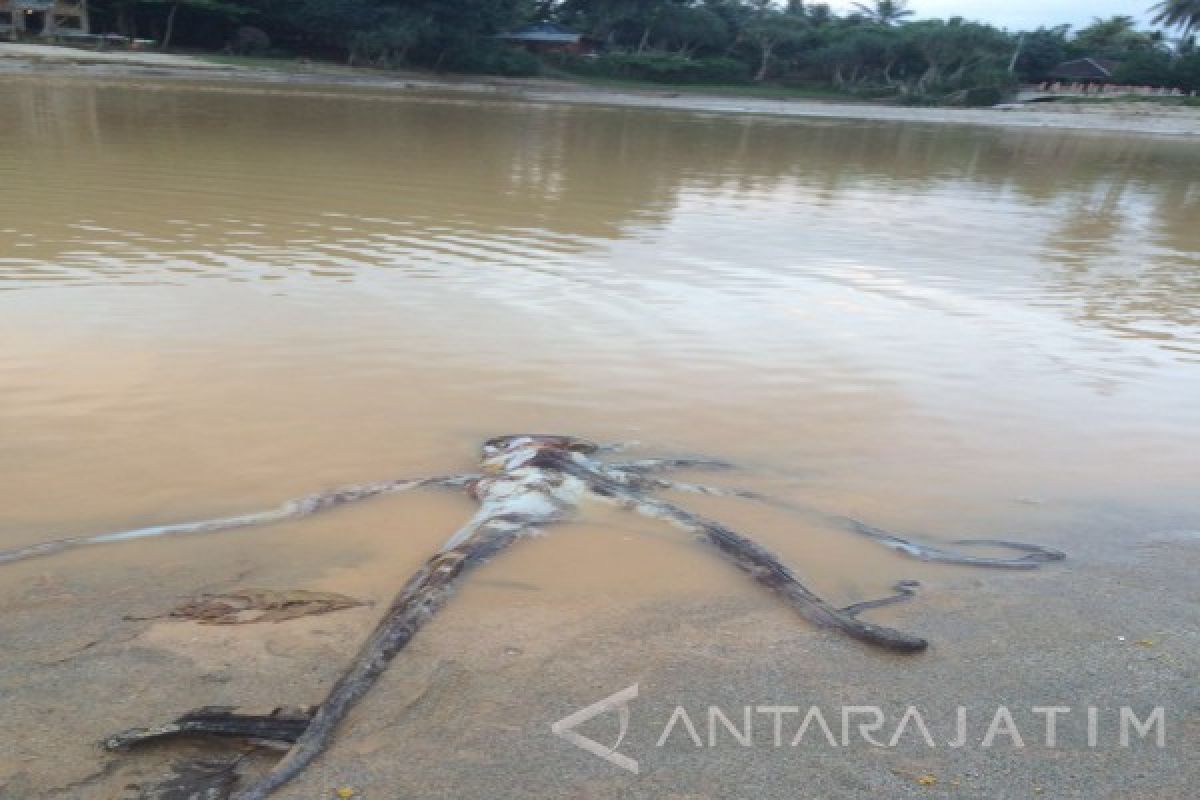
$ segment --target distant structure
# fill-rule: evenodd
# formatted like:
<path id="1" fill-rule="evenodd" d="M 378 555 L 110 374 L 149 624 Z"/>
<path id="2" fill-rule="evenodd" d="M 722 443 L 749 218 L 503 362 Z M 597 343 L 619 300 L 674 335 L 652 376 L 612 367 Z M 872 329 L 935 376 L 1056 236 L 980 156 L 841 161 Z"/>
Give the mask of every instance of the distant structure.
<path id="1" fill-rule="evenodd" d="M 595 50 L 592 42 L 581 33 L 551 22 L 541 22 L 528 25 L 497 35 L 496 38 L 522 47 L 533 53 L 566 53 L 580 55 L 591 53 Z"/>
<path id="2" fill-rule="evenodd" d="M 1049 74 L 1052 79 L 1060 81 L 1068 81 L 1074 83 L 1110 83 L 1114 80 L 1113 75 L 1118 65 L 1116 61 L 1104 59 L 1086 57 L 1060 63 L 1051 70 Z"/>
<path id="3" fill-rule="evenodd" d="M 1117 98 L 1129 95 L 1161 97 L 1183 96 L 1187 93 L 1179 89 L 1153 85 L 1132 85 L 1120 83 L 1117 76 L 1121 62 L 1108 59 L 1086 57 L 1060 63 L 1048 72 L 1048 79 L 1037 84 L 1022 87 L 1017 96 L 1018 102 L 1027 103 L 1050 102 L 1069 97 L 1103 96 Z"/>
<path id="4" fill-rule="evenodd" d="M 0 36 L 6 35 L 13 40 L 24 38 L 55 38 L 60 36 L 85 35 L 89 33 L 89 24 L 87 0 L 0 0 Z"/>

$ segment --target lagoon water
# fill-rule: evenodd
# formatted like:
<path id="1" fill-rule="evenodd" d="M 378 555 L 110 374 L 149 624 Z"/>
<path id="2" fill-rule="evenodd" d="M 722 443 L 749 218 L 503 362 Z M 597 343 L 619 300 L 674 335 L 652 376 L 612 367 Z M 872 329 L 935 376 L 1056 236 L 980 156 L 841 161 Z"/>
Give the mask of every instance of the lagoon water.
<path id="1" fill-rule="evenodd" d="M 744 469 L 713 478 L 934 539 L 1017 535 L 1087 553 L 1094 530 L 1076 520 L 1117 519 L 1146 533 L 1171 514 L 1195 515 L 1200 474 L 1200 149 L 1192 141 L 1036 131 L 546 106 L 474 96 L 25 79 L 0 80 L 0 549 L 59 537 L 267 508 L 286 498 L 349 482 L 471 469 L 482 439 L 524 430 L 641 441 L 644 452 L 718 455 Z M 129 640 L 121 615 L 161 613 L 173 597 L 238 584 L 329 589 L 381 601 L 470 513 L 470 501 L 441 493 L 386 498 L 285 526 L 172 541 L 144 541 L 16 564 L 0 575 L 8 653 L 28 653 L 36 666 Z M 519 607 L 527 625 L 551 603 L 587 609 L 632 598 L 738 596 L 755 591 L 742 577 L 671 531 L 598 508 L 581 524 L 505 556 L 463 594 L 453 614 Z M 837 531 L 738 500 L 683 498 L 768 543 L 832 600 L 870 598 L 902 576 L 936 580 L 934 571 Z M 145 652 L 173 652 L 192 660 L 154 663 L 145 707 L 244 701 L 245 683 L 187 682 L 189 698 L 157 686 L 161 668 L 184 676 L 268 663 L 302 669 L 321 641 L 272 631 L 278 646 L 164 625 L 113 651 L 108 674 L 137 674 Z M 62 691 L 52 669 L 28 685 L 24 667 L 6 682 L 14 730 Z M 146 713 L 102 704 L 83 737 L 70 724 L 50 728 L 45 740 L 80 748 L 114 727 L 146 723 Z M 65 781 L 62 764 L 0 758 L 0 773 L 24 776 L 33 788 Z M 81 703 L 118 678 L 71 679 Z M 341 612 L 363 631 L 376 611 Z M 321 650 L 332 670 L 347 654 Z"/>

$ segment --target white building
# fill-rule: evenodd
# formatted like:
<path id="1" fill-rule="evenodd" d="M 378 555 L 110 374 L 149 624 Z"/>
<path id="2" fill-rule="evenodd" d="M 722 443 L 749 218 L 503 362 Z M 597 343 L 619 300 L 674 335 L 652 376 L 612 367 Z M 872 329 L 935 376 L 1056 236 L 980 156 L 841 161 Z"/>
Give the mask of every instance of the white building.
<path id="1" fill-rule="evenodd" d="M 64 35 L 89 33 L 87 0 L 0 0 L 0 36 L 6 35 L 12 39 L 37 37 L 48 38 Z"/>

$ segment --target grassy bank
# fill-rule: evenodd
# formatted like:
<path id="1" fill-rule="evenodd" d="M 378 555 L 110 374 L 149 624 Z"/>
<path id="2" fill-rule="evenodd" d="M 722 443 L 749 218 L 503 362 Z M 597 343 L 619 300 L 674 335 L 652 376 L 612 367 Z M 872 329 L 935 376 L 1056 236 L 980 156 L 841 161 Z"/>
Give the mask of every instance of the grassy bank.
<path id="1" fill-rule="evenodd" d="M 503 79 L 496 76 L 464 74 L 459 77 L 483 80 L 539 80 L 554 81 L 599 89 L 624 91 L 741 97 L 774 100 L 797 100 L 832 101 L 848 103 L 869 102 L 855 95 L 830 88 L 792 86 L 769 83 L 668 83 L 632 79 L 580 75 L 547 66 L 541 75 L 527 79 Z M 400 77 L 409 75 L 435 81 L 445 79 L 447 74 L 415 69 L 394 70 L 365 67 L 353 67 L 333 62 L 291 57 L 264 57 L 203 53 L 191 53 L 196 57 L 213 64 L 252 69 L 269 69 L 295 73 L 325 70 L 344 72 L 364 72 L 375 75 Z"/>
<path id="2" fill-rule="evenodd" d="M 788 86 L 768 83 L 756 84 L 729 84 L 665 83 L 641 80 L 584 76 L 558 71 L 548 70 L 544 77 L 580 85 L 604 89 L 662 92 L 705 95 L 736 96 L 765 99 L 786 99 L 825 100 L 843 102 L 862 102 L 861 98 L 829 88 Z"/>

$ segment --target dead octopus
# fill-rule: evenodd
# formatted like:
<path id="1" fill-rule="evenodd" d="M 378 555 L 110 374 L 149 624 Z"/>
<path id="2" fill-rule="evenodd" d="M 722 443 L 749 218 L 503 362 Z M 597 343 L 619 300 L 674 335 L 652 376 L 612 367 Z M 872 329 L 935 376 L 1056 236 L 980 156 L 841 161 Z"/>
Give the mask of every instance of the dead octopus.
<path id="1" fill-rule="evenodd" d="M 723 525 L 650 495 L 659 489 L 767 500 L 754 493 L 679 482 L 658 477 L 670 469 L 729 468 L 727 463 L 705 459 L 675 458 L 606 463 L 594 457 L 605 448 L 584 439 L 557 435 L 510 435 L 488 439 L 482 448 L 481 473 L 381 482 L 347 487 L 290 501 L 275 510 L 207 521 L 159 526 L 97 536 L 70 538 L 0 553 L 0 563 L 55 553 L 78 546 L 164 535 L 206 533 L 296 518 L 369 497 L 429 486 L 464 488 L 479 504 L 479 511 L 409 579 L 347 669 L 315 712 L 297 709 L 268 715 L 245 715 L 215 708 L 192 712 L 160 728 L 125 732 L 105 742 L 113 750 L 146 739 L 181 733 L 206 733 L 294 742 L 284 758 L 256 784 L 235 795 L 233 800 L 262 800 L 296 776 L 327 747 L 336 728 L 352 706 L 366 694 L 394 656 L 407 645 L 420 627 L 446 602 L 456 579 L 519 539 L 553 523 L 568 520 L 586 496 L 598 497 L 651 518 L 663 520 L 711 542 L 719 552 L 764 586 L 776 591 L 807 619 L 873 645 L 900 652 L 917 652 L 928 646 L 925 639 L 858 619 L 859 613 L 911 597 L 916 582 L 900 582 L 895 595 L 842 608 L 835 607 L 805 588 L 792 570 L 762 546 Z M 1064 558 L 1064 553 L 1037 545 L 989 539 L 955 542 L 1013 549 L 1023 554 L 1009 558 L 965 555 L 910 541 L 854 519 L 794 508 L 824 519 L 923 561 L 973 566 L 1027 569 Z"/>

